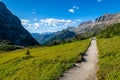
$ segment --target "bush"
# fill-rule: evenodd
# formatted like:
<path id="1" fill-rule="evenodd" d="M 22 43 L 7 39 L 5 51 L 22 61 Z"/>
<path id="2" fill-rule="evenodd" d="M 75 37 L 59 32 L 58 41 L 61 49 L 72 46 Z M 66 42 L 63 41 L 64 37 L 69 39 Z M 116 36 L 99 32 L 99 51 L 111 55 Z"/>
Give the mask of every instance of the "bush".
<path id="1" fill-rule="evenodd" d="M 12 51 L 17 49 L 21 49 L 21 47 L 10 45 L 1 45 L 0 48 L 1 51 Z"/>
<path id="2" fill-rule="evenodd" d="M 13 45 L 11 44 L 13 43 L 8 40 L 0 40 L 0 45 Z"/>
<path id="3" fill-rule="evenodd" d="M 27 49 L 25 54 L 28 56 L 30 56 L 30 52 L 29 49 Z"/>
<path id="4" fill-rule="evenodd" d="M 99 38 L 111 38 L 115 36 L 120 36 L 120 23 L 118 23 L 116 24 L 107 26 L 107 28 L 105 30 L 101 31 L 99 35 L 96 36 Z"/>

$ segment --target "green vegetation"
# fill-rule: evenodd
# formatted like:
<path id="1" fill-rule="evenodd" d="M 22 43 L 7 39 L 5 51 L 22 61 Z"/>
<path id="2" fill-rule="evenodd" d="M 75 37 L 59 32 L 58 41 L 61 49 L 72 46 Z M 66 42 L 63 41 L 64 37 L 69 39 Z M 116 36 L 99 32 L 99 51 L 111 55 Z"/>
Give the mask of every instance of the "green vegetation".
<path id="1" fill-rule="evenodd" d="M 23 48 L 19 46 L 9 45 L 0 45 L 0 51 L 10 51 L 18 49 L 22 49 Z"/>
<path id="2" fill-rule="evenodd" d="M 28 48 L 26 51 L 26 55 L 29 56 L 30 56 L 30 52 Z"/>
<path id="3" fill-rule="evenodd" d="M 120 36 L 120 23 L 116 24 L 115 24 L 107 26 L 107 28 L 105 30 L 101 31 L 99 35 L 98 34 L 98 38 L 111 38 L 115 36 Z"/>
<path id="4" fill-rule="evenodd" d="M 0 40 L 0 45 L 12 45 L 12 43 L 8 40 Z"/>
<path id="5" fill-rule="evenodd" d="M 67 44 L 62 44 L 54 46 L 44 47 L 40 47 L 29 49 L 30 50 L 26 52 L 26 49 L 22 50 L 13 51 L 11 52 L 7 52 L 3 54 L 0 54 L 0 80 L 55 80 L 61 76 L 61 73 L 62 75 L 64 71 L 75 65 L 73 64 L 83 57 L 81 55 L 85 53 L 90 42 L 89 40 L 82 40 L 84 41 L 79 41 Z M 29 51 L 31 57 L 26 57 L 26 53 L 28 54 Z"/>
<path id="6" fill-rule="evenodd" d="M 97 77 L 98 75 L 98 80 L 120 80 L 120 36 L 116 36 L 116 37 L 105 39 L 98 39 L 99 56 L 99 69 L 98 73 Z"/>

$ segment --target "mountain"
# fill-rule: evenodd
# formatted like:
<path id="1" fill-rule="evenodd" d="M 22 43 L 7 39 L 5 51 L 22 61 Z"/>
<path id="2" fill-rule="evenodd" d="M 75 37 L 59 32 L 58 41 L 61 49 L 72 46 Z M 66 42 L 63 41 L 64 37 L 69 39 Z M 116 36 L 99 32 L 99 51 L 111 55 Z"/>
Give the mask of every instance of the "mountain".
<path id="1" fill-rule="evenodd" d="M 31 34 L 36 40 L 37 41 L 42 45 L 46 42 L 57 34 L 57 32 L 52 32 L 54 33 L 41 33 L 43 34 L 37 33 L 31 33 Z"/>
<path id="2" fill-rule="evenodd" d="M 63 30 L 57 34 L 52 38 L 48 40 L 46 44 L 49 44 L 54 42 L 55 41 L 59 42 L 59 43 L 63 41 L 65 41 L 69 39 L 76 38 L 77 37 L 81 39 L 85 39 L 89 37 L 97 35 L 99 33 L 104 30 L 108 27 L 108 25 L 119 23 L 120 23 L 120 13 L 117 13 L 113 14 L 106 14 L 95 19 L 95 22 L 91 21 L 92 20 L 84 22 L 79 25 L 77 26 L 79 27 L 70 27 L 64 30 Z M 63 35 L 67 37 L 63 38 Z"/>
<path id="3" fill-rule="evenodd" d="M 113 25 L 117 23 L 120 23 L 120 13 L 117 13 L 113 14 L 106 14 L 95 19 L 95 22 L 89 21 L 81 23 L 80 26 L 79 26 L 75 29 L 79 31 L 79 34 L 76 34 L 83 37 L 86 38 L 97 35 L 98 34 L 102 31 L 106 29 L 107 27 L 111 27 L 108 25 Z"/>
<path id="4" fill-rule="evenodd" d="M 94 22 L 90 20 L 91 21 L 87 21 L 80 24 L 74 31 L 78 34 L 83 33 L 85 30 L 86 32 L 86 29 L 91 27 L 94 26 Z"/>
<path id="5" fill-rule="evenodd" d="M 73 39 L 75 36 L 76 35 L 75 32 L 71 31 L 66 29 L 67 30 L 63 30 L 59 32 L 56 34 L 54 34 L 56 35 L 44 43 L 44 45 L 47 45 L 58 44 L 62 42 L 72 41 L 70 40 Z"/>
<path id="6" fill-rule="evenodd" d="M 95 22 L 89 21 L 84 22 L 80 24 L 77 28 L 73 29 L 73 33 L 74 31 L 77 35 L 81 34 L 79 35 L 84 34 L 82 35 L 86 37 L 87 36 L 88 37 L 93 36 L 99 33 L 103 30 L 105 30 L 108 26 L 109 25 L 113 24 L 120 23 L 120 13 L 116 13 L 114 14 L 106 14 L 95 19 Z"/>
<path id="7" fill-rule="evenodd" d="M 0 2 L 0 40 L 6 40 L 10 41 L 13 45 L 28 46 L 39 45 L 39 44 L 30 34 L 27 30 L 25 30 L 21 23 L 20 19 L 16 16 L 11 13 L 7 8 L 5 4 L 2 2 Z"/>
<path id="8" fill-rule="evenodd" d="M 106 14 L 102 16 L 100 16 L 100 17 L 96 19 L 96 23 L 102 23 L 111 24 L 120 22 L 120 13 L 116 13 L 114 14 Z"/>
<path id="9" fill-rule="evenodd" d="M 95 19 L 95 26 L 97 27 L 101 27 L 99 28 L 105 29 L 107 25 L 116 24 L 116 23 L 120 23 L 120 13 L 115 13 L 113 14 L 104 14 L 104 15 L 99 17 Z"/>
<path id="10" fill-rule="evenodd" d="M 115 36 L 120 36 L 120 23 L 118 23 L 114 24 L 108 25 L 106 29 L 100 32 L 101 33 L 96 36 L 99 38 L 111 38 Z"/>
<path id="11" fill-rule="evenodd" d="M 50 44 L 50 45 L 56 43 L 70 42 L 74 39 L 76 38 L 76 36 L 80 34 L 80 36 L 81 36 L 85 38 L 89 37 L 88 36 L 87 34 L 86 36 L 86 32 L 90 32 L 91 27 L 94 26 L 94 22 L 92 21 L 87 21 L 82 23 L 77 27 L 68 27 L 67 29 L 63 30 L 58 33 L 52 38 L 48 40 L 45 44 L 45 45 Z M 81 35 L 81 33 L 82 33 L 82 34 Z M 83 36 L 83 35 L 84 35 L 85 36 Z M 82 39 L 83 39 L 84 38 L 82 38 Z"/>

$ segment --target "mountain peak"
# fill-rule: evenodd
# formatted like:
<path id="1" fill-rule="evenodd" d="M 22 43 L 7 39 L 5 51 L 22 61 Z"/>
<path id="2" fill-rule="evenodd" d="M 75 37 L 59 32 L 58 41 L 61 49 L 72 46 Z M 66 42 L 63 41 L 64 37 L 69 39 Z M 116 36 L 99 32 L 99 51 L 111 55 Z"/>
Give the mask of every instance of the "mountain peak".
<path id="1" fill-rule="evenodd" d="M 102 16 L 101 16 L 98 18 L 97 18 L 95 22 L 98 23 L 96 22 L 101 23 L 101 22 L 112 23 L 119 22 L 120 18 L 120 13 L 115 13 L 117 14 L 106 14 Z"/>
<path id="2" fill-rule="evenodd" d="M 95 23 L 91 20 L 84 22 L 79 25 L 79 26 L 88 25 L 86 24 L 91 24 Z"/>
<path id="3" fill-rule="evenodd" d="M 0 7 L 6 7 L 4 3 L 1 1 L 0 2 Z"/>

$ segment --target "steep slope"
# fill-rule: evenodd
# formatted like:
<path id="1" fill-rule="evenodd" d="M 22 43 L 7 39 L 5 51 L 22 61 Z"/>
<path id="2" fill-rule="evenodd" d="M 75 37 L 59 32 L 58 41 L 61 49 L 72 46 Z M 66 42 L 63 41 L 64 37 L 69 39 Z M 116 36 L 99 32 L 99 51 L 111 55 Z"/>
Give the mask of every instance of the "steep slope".
<path id="1" fill-rule="evenodd" d="M 108 27 L 104 30 L 100 32 L 101 33 L 97 35 L 99 39 L 100 38 L 110 38 L 116 36 L 120 36 L 120 23 L 115 23 L 117 24 L 114 24 L 107 26 Z"/>
<path id="2" fill-rule="evenodd" d="M 62 42 L 70 41 L 71 39 L 75 37 L 76 33 L 75 35 L 75 32 L 70 31 L 66 29 L 67 30 L 63 30 L 59 32 L 53 37 L 44 43 L 44 45 L 58 44 Z"/>
<path id="3" fill-rule="evenodd" d="M 94 22 L 92 21 L 87 21 L 82 23 L 75 29 L 75 32 L 78 34 L 85 32 L 87 29 L 88 28 L 92 27 L 93 25 L 94 27 Z"/>
<path id="4" fill-rule="evenodd" d="M 102 23 L 111 24 L 120 22 L 120 13 L 116 13 L 114 14 L 106 14 L 102 16 L 100 16 L 100 17 L 96 19 L 96 23 Z"/>
<path id="5" fill-rule="evenodd" d="M 95 26 L 98 27 L 103 28 L 101 29 L 105 29 L 107 26 L 108 25 L 119 23 L 120 23 L 120 13 L 115 13 L 113 14 L 106 14 L 97 18 L 96 18 L 95 22 Z"/>
<path id="6" fill-rule="evenodd" d="M 27 30 L 25 30 L 21 24 L 21 22 L 18 17 L 17 17 L 10 12 L 7 8 L 3 2 L 0 2 L 0 40 L 9 40 L 13 45 L 28 46 L 39 45 L 39 43 L 31 36 Z"/>

